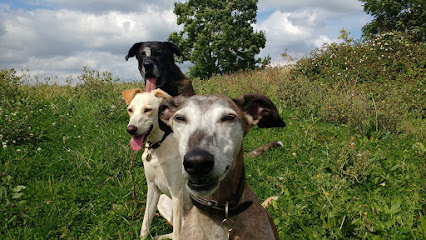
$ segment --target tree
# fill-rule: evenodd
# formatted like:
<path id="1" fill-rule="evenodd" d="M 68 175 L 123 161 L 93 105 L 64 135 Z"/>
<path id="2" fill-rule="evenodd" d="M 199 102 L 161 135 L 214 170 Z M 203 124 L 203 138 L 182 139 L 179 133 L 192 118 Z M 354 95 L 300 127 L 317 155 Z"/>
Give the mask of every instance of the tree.
<path id="1" fill-rule="evenodd" d="M 257 0 L 190 0 L 186 2 L 175 2 L 175 6 L 174 13 L 178 16 L 177 21 L 178 25 L 184 24 L 183 31 L 170 33 L 169 40 L 181 47 L 184 54 L 194 65 L 189 68 L 191 76 L 206 79 L 215 74 L 221 74 L 233 72 L 243 69 L 254 69 L 261 59 L 255 57 L 265 45 L 266 39 L 263 31 L 255 32 L 252 25 L 256 22 Z"/>
<path id="2" fill-rule="evenodd" d="M 376 18 L 371 22 L 363 27 L 363 35 L 367 37 L 387 31 L 394 31 L 407 32 L 412 35 L 415 40 L 424 41 L 426 40 L 426 15 L 425 0 L 397 0 L 399 1 L 391 0 L 359 0 L 364 3 L 364 11 Z"/>

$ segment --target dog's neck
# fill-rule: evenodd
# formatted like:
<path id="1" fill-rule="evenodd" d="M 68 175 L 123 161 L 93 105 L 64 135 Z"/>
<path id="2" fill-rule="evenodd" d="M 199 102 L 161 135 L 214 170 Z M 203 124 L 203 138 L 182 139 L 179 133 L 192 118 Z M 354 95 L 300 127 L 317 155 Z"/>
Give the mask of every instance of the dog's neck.
<path id="1" fill-rule="evenodd" d="M 146 142 L 148 147 L 151 146 L 151 148 L 157 148 L 161 142 L 165 140 L 165 132 L 160 129 L 159 127 L 154 125 L 153 129 L 148 137 Z"/>

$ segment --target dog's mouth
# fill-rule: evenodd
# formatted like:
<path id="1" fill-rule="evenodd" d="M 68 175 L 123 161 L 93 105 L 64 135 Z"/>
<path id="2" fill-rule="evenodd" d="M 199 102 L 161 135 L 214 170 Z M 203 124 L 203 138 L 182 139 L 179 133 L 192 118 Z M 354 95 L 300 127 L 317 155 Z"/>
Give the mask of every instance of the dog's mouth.
<path id="1" fill-rule="evenodd" d="M 156 78 L 153 73 L 152 75 L 149 75 L 149 77 L 146 77 L 146 83 L 145 81 L 146 86 L 145 88 L 146 92 L 149 92 L 155 89 L 156 89 Z"/>
<path id="2" fill-rule="evenodd" d="M 218 180 L 216 179 L 200 179 L 194 180 L 188 180 L 187 187 L 188 185 L 189 189 L 195 192 L 206 192 L 210 191 L 214 189 L 218 186 Z"/>
<path id="3" fill-rule="evenodd" d="M 151 127 L 144 133 L 140 135 L 136 136 L 132 136 L 131 140 L 130 141 L 130 145 L 132 149 L 132 150 L 136 151 L 140 151 L 142 149 L 142 145 L 143 145 L 150 134 L 153 128 L 153 125 L 151 125 Z"/>

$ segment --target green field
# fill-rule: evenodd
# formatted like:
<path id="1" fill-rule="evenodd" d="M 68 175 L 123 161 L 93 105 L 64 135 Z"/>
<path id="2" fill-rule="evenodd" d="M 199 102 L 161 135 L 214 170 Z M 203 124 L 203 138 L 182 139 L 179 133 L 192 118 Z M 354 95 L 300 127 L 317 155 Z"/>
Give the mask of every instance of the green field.
<path id="1" fill-rule="evenodd" d="M 376 65 L 359 60 L 364 56 L 388 55 L 376 52 L 368 54 L 361 52 L 372 46 L 343 44 L 329 47 L 291 67 L 265 69 L 215 77 L 205 81 L 194 79 L 194 86 L 198 94 L 221 94 L 236 97 L 242 93 L 257 92 L 270 96 L 288 127 L 281 129 L 263 129 L 253 128 L 245 138 L 243 150 L 247 153 L 268 141 L 279 140 L 285 145 L 258 157 L 245 158 L 247 180 L 261 201 L 270 196 L 279 196 L 279 200 L 268 207 L 282 239 L 426 239 L 426 181 L 424 176 L 426 172 L 425 67 L 424 45 L 410 45 L 410 49 L 417 49 L 408 60 L 398 55 L 394 46 L 392 64 L 379 60 L 388 67 L 386 71 L 372 70 Z M 128 119 L 125 102 L 121 97 L 121 90 L 133 87 L 142 87 L 141 82 L 125 83 L 111 78 L 110 74 L 84 69 L 78 81 L 66 86 L 43 83 L 28 86 L 26 76 L 19 76 L 12 70 L 0 70 L 0 141 L 2 145 L 0 152 L 0 239 L 138 239 L 145 204 L 146 186 L 141 154 L 131 151 L 126 127 Z M 172 228 L 160 217 L 155 217 L 152 229 L 153 236 L 170 232 Z"/>

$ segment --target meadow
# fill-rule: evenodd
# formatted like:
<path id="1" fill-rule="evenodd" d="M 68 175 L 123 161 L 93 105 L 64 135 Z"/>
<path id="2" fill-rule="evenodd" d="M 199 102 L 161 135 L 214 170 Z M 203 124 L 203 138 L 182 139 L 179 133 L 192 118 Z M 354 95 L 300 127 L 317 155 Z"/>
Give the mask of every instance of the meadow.
<path id="1" fill-rule="evenodd" d="M 258 157 L 245 158 L 247 181 L 262 201 L 271 196 L 280 196 L 268 208 L 282 239 L 426 239 L 426 153 L 425 146 L 426 126 L 425 43 L 414 43 L 401 34 L 388 34 L 375 39 L 359 43 L 346 38 L 344 43 L 327 45 L 314 51 L 307 57 L 288 67 L 270 68 L 214 77 L 208 80 L 194 79 L 194 88 L 198 94 L 223 94 L 234 98 L 243 93 L 255 92 L 267 95 L 276 105 L 288 127 L 281 129 L 252 129 L 244 139 L 244 151 L 248 153 L 268 141 L 279 140 L 285 145 Z M 67 85 L 59 85 L 48 81 L 30 85 L 31 76 L 17 74 L 14 70 L 6 69 L 0 71 L 0 195 L 0 239 L 138 239 L 145 205 L 146 185 L 140 152 L 133 152 L 129 146 L 130 137 L 126 131 L 128 118 L 121 90 L 144 86 L 138 81 L 126 83 L 112 77 L 110 73 L 84 68 L 78 79 L 69 79 Z M 152 229 L 152 236 L 170 232 L 172 228 L 160 217 L 155 217 Z"/>

